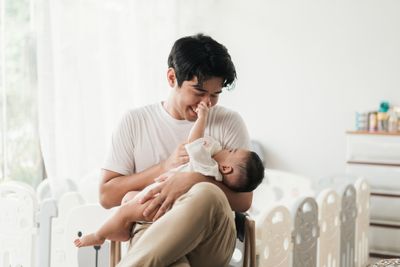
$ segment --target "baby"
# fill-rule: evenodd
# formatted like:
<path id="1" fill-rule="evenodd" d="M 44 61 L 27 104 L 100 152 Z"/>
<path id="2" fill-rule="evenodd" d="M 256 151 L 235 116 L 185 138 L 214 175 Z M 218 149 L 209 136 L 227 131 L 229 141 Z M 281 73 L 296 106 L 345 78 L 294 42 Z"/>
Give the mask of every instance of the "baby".
<path id="1" fill-rule="evenodd" d="M 256 153 L 245 149 L 222 149 L 221 145 L 216 141 L 209 137 L 204 137 L 209 109 L 209 105 L 204 102 L 200 102 L 196 110 L 197 118 L 190 132 L 188 142 L 185 146 L 189 157 L 189 162 L 170 171 L 170 173 L 191 171 L 198 172 L 206 176 L 213 177 L 218 181 L 223 183 L 232 190 L 238 192 L 251 192 L 261 183 L 264 176 L 264 167 L 262 161 Z M 106 239 L 118 241 L 125 241 L 129 240 L 131 230 L 133 225 L 138 219 L 143 217 L 142 213 L 145 207 L 138 204 L 138 199 L 142 198 L 147 192 L 158 184 L 158 181 L 144 188 L 141 192 L 135 191 L 128 192 L 124 197 L 120 207 L 113 215 L 97 232 L 83 236 L 73 241 L 77 247 L 97 245 L 103 244 Z"/>

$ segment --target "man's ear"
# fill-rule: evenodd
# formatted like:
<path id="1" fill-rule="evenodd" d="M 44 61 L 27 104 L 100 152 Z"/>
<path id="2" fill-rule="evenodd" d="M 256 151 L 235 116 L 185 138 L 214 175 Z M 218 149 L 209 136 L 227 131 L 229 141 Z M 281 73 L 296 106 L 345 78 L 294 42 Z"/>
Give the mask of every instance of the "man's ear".
<path id="1" fill-rule="evenodd" d="M 177 81 L 176 82 L 176 77 L 175 70 L 172 68 L 168 68 L 167 75 L 167 79 L 170 86 L 171 88 L 175 87 L 175 85 Z"/>
<path id="2" fill-rule="evenodd" d="M 229 174 L 233 172 L 233 168 L 231 166 L 225 165 L 221 165 L 220 164 L 219 169 L 221 173 L 227 175 L 225 174 Z"/>

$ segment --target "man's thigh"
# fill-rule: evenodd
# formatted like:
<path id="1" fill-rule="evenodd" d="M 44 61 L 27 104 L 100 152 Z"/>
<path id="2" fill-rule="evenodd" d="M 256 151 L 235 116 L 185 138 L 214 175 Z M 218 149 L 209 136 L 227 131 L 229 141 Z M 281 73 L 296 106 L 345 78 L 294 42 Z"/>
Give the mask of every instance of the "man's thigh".
<path id="1" fill-rule="evenodd" d="M 227 264 L 233 252 L 236 236 L 233 215 L 228 202 L 223 192 L 216 186 L 209 183 L 201 183 L 196 185 L 187 193 L 178 199 L 171 210 L 156 222 L 151 225 L 137 225 L 134 230 L 134 236 L 131 242 L 131 248 L 126 256 L 123 260 L 127 265 L 120 266 L 141 266 L 136 264 L 143 264 L 143 266 L 164 266 L 172 264 L 186 255 L 190 263 L 190 266 L 223 266 Z"/>

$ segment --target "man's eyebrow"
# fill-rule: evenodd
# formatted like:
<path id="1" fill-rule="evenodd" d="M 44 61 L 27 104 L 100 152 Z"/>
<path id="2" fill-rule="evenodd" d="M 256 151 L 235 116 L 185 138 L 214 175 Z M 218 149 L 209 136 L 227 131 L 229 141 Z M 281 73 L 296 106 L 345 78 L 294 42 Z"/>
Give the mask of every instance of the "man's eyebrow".
<path id="1" fill-rule="evenodd" d="M 195 84 L 191 86 L 193 87 L 193 88 L 200 91 L 206 91 L 202 86 L 198 84 Z"/>
<path id="2" fill-rule="evenodd" d="M 204 92 L 209 92 L 201 87 L 202 86 L 197 85 L 193 85 L 193 88 L 199 91 Z M 222 93 L 222 90 L 218 91 L 211 94 L 218 94 Z"/>

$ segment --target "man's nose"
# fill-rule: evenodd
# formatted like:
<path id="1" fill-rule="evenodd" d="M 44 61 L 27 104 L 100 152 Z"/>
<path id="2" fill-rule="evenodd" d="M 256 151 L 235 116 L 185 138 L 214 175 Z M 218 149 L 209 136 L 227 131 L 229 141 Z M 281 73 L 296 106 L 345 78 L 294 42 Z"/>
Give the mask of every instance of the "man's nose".
<path id="1" fill-rule="evenodd" d="M 208 105 L 206 106 L 210 106 L 211 104 L 211 100 L 210 95 L 205 95 L 204 97 L 203 95 L 202 101 Z"/>

